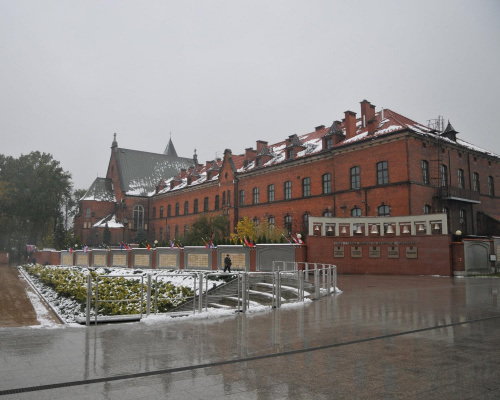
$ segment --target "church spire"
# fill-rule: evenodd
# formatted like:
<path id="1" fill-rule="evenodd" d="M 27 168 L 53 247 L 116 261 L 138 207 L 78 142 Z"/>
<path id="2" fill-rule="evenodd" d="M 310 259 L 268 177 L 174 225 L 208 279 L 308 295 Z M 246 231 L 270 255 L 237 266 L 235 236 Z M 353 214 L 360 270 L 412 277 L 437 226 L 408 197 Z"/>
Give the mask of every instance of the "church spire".
<path id="1" fill-rule="evenodd" d="M 171 132 L 170 135 L 169 141 L 163 153 L 164 154 L 168 156 L 174 157 L 178 157 L 176 152 L 175 148 L 171 139 Z"/>
<path id="2" fill-rule="evenodd" d="M 116 133 L 114 133 L 114 137 L 111 148 L 114 149 L 118 147 L 118 144 L 116 138 Z"/>

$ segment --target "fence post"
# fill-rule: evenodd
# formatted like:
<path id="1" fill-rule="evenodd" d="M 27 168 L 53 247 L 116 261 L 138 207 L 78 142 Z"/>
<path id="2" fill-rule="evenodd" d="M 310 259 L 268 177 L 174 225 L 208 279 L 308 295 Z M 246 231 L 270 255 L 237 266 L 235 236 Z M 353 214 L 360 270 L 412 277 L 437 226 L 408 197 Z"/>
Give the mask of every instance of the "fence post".
<path id="1" fill-rule="evenodd" d="M 96 279 L 95 297 L 95 325 L 97 325 L 98 307 L 98 286 L 99 276 L 97 276 Z"/>
<path id="2" fill-rule="evenodd" d="M 329 265 L 327 273 L 327 286 L 328 290 L 327 292 L 328 296 L 330 294 L 332 290 L 331 291 L 332 281 L 332 267 L 333 266 Z"/>
<path id="3" fill-rule="evenodd" d="M 151 301 L 151 274 L 148 274 L 147 293 L 147 298 L 146 315 L 148 316 L 150 315 Z"/>
<path id="4" fill-rule="evenodd" d="M 242 278 L 242 311 L 245 312 L 247 311 L 247 303 L 248 297 L 247 284 L 247 280 L 248 276 L 246 272 L 241 274 Z"/>
<path id="5" fill-rule="evenodd" d="M 90 326 L 90 316 L 91 306 L 92 286 L 92 277 L 90 273 L 87 276 L 87 293 L 86 312 L 86 326 Z"/>
<path id="6" fill-rule="evenodd" d="M 194 278 L 193 301 L 193 314 L 197 313 L 196 312 L 196 297 L 197 281 L 197 277 L 195 273 Z"/>
<path id="7" fill-rule="evenodd" d="M 198 307 L 199 313 L 202 313 L 203 309 L 203 298 L 202 294 L 203 284 L 203 273 L 201 272 L 198 273 L 199 281 L 199 292 L 198 299 L 199 303 Z"/>
<path id="8" fill-rule="evenodd" d="M 320 297 L 320 293 L 319 276 L 319 272 L 318 267 L 316 263 L 314 263 L 314 275 L 315 293 L 315 299 L 319 299 Z"/>
<path id="9" fill-rule="evenodd" d="M 279 271 L 277 271 L 277 282 L 276 286 L 277 290 L 276 289 L 277 294 L 276 299 L 277 308 L 280 308 L 281 306 L 281 275 Z"/>

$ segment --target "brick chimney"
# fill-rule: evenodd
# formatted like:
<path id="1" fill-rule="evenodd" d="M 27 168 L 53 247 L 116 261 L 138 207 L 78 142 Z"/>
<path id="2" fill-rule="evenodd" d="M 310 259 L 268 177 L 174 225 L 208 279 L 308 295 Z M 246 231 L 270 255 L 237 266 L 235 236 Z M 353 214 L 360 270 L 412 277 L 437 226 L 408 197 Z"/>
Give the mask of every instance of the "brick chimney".
<path id="1" fill-rule="evenodd" d="M 376 130 L 377 126 L 377 122 L 376 119 L 373 118 L 367 122 L 367 126 L 368 134 L 373 135 Z"/>
<path id="2" fill-rule="evenodd" d="M 346 140 L 351 138 L 355 136 L 356 134 L 356 113 L 355 113 L 351 111 L 345 111 L 345 120 L 346 136 Z"/>
<path id="3" fill-rule="evenodd" d="M 260 149 L 261 150 L 263 146 L 267 146 L 268 144 L 268 142 L 267 141 L 259 140 L 256 143 L 256 154 L 260 153 Z"/>
<path id="4" fill-rule="evenodd" d="M 253 160 L 257 152 L 251 147 L 245 149 L 245 159 L 250 161 Z"/>
<path id="5" fill-rule="evenodd" d="M 375 116 L 375 105 L 371 105 L 370 101 L 364 100 L 360 102 L 361 106 L 361 114 L 362 126 L 365 127 L 367 126 L 369 121 L 372 120 Z"/>
<path id="6" fill-rule="evenodd" d="M 187 177 L 187 170 L 185 169 L 181 169 L 181 178 L 183 179 Z"/>

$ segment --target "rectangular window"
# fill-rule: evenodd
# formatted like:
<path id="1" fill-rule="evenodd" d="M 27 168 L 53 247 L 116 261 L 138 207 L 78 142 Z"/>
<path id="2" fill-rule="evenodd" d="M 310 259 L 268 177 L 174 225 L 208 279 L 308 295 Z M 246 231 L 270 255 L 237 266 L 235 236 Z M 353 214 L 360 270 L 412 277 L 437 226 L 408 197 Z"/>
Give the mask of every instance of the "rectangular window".
<path id="1" fill-rule="evenodd" d="M 323 194 L 327 194 L 331 193 L 331 174 L 329 173 L 322 175 L 322 180 Z"/>
<path id="2" fill-rule="evenodd" d="M 360 167 L 356 166 L 350 169 L 351 189 L 360 189 Z"/>
<path id="3" fill-rule="evenodd" d="M 219 195 L 216 195 L 215 198 L 215 210 L 218 210 L 219 209 L 219 205 L 220 199 Z"/>
<path id="4" fill-rule="evenodd" d="M 385 161 L 377 163 L 377 184 L 379 185 L 386 184 L 389 182 L 388 175 L 388 161 Z"/>
<path id="5" fill-rule="evenodd" d="M 309 197 L 311 194 L 311 181 L 309 177 L 303 179 L 302 183 L 303 197 Z"/>
<path id="6" fill-rule="evenodd" d="M 275 200 L 275 188 L 274 184 L 270 184 L 272 185 L 268 185 L 268 202 L 274 202 Z"/>
<path id="7" fill-rule="evenodd" d="M 430 183 L 429 178 L 429 165 L 428 161 L 424 160 L 422 160 L 421 163 L 422 177 L 422 181 L 424 184 L 428 184 Z"/>
<path id="8" fill-rule="evenodd" d="M 244 206 L 245 204 L 245 192 L 244 190 L 240 190 L 239 193 L 239 204 L 240 206 Z"/>
<path id="9" fill-rule="evenodd" d="M 473 190 L 477 192 L 481 191 L 480 190 L 479 174 L 475 172 L 474 174 L 473 172 Z"/>
<path id="10" fill-rule="evenodd" d="M 332 148 L 333 146 L 333 140 L 331 137 L 326 139 L 326 149 L 328 150 Z"/>
<path id="11" fill-rule="evenodd" d="M 440 167 L 440 186 L 443 187 L 449 186 L 448 185 L 448 179 L 447 166 L 443 164 L 441 164 Z"/>
<path id="12" fill-rule="evenodd" d="M 293 159 L 294 157 L 294 149 L 292 148 L 288 149 L 287 150 L 287 159 Z"/>
<path id="13" fill-rule="evenodd" d="M 494 178 L 491 176 L 489 176 L 488 179 L 488 192 L 489 196 L 493 196 L 495 195 L 494 186 Z"/>
<path id="14" fill-rule="evenodd" d="M 171 217 L 171 206 L 170 203 L 167 207 L 167 217 Z"/>
<path id="15" fill-rule="evenodd" d="M 285 200 L 288 200 L 292 198 L 292 185 L 291 181 L 286 181 L 284 184 L 284 196 Z"/>
<path id="16" fill-rule="evenodd" d="M 176 203 L 175 208 L 175 216 L 179 216 L 180 212 L 180 204 L 178 203 Z"/>
<path id="17" fill-rule="evenodd" d="M 259 188 L 255 187 L 257 188 L 253 188 L 253 204 L 258 204 L 259 202 Z"/>
<path id="18" fill-rule="evenodd" d="M 198 213 L 198 199 L 195 199 L 194 202 L 194 207 L 193 211 L 194 213 Z"/>
<path id="19" fill-rule="evenodd" d="M 163 218 L 164 209 L 163 206 L 160 206 L 160 210 L 159 215 L 160 218 Z"/>
<path id="20" fill-rule="evenodd" d="M 270 229 L 274 229 L 275 223 L 275 218 L 273 217 L 269 217 L 268 220 L 269 225 Z"/>
<path id="21" fill-rule="evenodd" d="M 208 197 L 205 197 L 204 200 L 204 210 L 206 213 L 209 209 L 209 201 Z"/>
<path id="22" fill-rule="evenodd" d="M 156 207 L 153 207 L 153 214 L 152 218 L 155 219 L 156 217 Z"/>
<path id="23" fill-rule="evenodd" d="M 292 230 L 292 216 L 288 215 L 285 216 L 284 227 L 285 229 L 288 234 L 291 234 Z"/>
<path id="24" fill-rule="evenodd" d="M 464 175 L 464 171 L 462 169 L 458 169 L 458 186 L 461 190 L 462 189 L 465 187 Z"/>
<path id="25" fill-rule="evenodd" d="M 465 234 L 467 231 L 467 223 L 466 214 L 465 210 L 460 210 L 459 213 L 459 222 L 461 226 L 462 233 Z"/>

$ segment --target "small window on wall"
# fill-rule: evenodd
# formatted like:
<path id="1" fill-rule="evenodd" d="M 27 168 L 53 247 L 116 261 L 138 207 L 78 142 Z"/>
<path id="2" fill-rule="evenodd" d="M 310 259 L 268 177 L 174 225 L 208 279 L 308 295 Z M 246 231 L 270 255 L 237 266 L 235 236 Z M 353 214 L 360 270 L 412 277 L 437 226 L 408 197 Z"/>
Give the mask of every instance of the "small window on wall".
<path id="1" fill-rule="evenodd" d="M 153 214 L 152 218 L 155 219 L 156 217 L 156 207 L 153 207 Z"/>
<path id="2" fill-rule="evenodd" d="M 193 213 L 198 213 L 199 209 L 198 211 L 198 199 L 195 199 L 194 202 L 193 209 Z"/>
<path id="3" fill-rule="evenodd" d="M 215 210 L 218 210 L 220 208 L 219 205 L 220 198 L 219 195 L 216 195 L 215 198 Z"/>
<path id="4" fill-rule="evenodd" d="M 275 188 L 274 184 L 270 184 L 272 185 L 268 185 L 268 202 L 274 202 L 275 200 Z"/>
<path id="5" fill-rule="evenodd" d="M 179 216 L 180 212 L 180 204 L 178 203 L 176 203 L 175 208 L 175 216 Z"/>
<path id="6" fill-rule="evenodd" d="M 311 194 L 311 181 L 309 177 L 307 177 L 303 179 L 302 184 L 303 193 L 303 197 L 309 197 Z"/>
<path id="7" fill-rule="evenodd" d="M 244 190 L 240 190 L 239 193 L 239 206 L 244 206 L 245 204 L 245 192 Z"/>
<path id="8" fill-rule="evenodd" d="M 255 227 L 259 226 L 259 219 L 256 217 L 254 217 L 253 222 L 254 226 L 257 226 Z"/>
<path id="9" fill-rule="evenodd" d="M 274 229 L 275 225 L 275 218 L 273 217 L 269 217 L 268 220 L 268 222 L 270 229 Z"/>
<path id="10" fill-rule="evenodd" d="M 209 201 L 208 197 L 205 197 L 204 200 L 204 210 L 206 213 L 209 209 Z"/>
<path id="11" fill-rule="evenodd" d="M 448 185 L 448 175 L 447 166 L 443 164 L 441 164 L 439 168 L 440 174 L 440 186 L 443 187 L 447 187 Z"/>
<path id="12" fill-rule="evenodd" d="M 160 207 L 159 216 L 161 218 L 163 218 L 164 210 L 163 206 Z M 155 210 L 154 208 L 154 212 L 155 214 Z"/>
<path id="13" fill-rule="evenodd" d="M 259 189 L 260 188 L 257 187 L 253 188 L 253 199 L 252 203 L 255 204 L 259 204 Z"/>
<path id="14" fill-rule="evenodd" d="M 467 231 L 467 221 L 466 214 L 465 210 L 460 210 L 459 213 L 459 222 L 462 229 L 461 229 L 463 234 L 465 234 Z"/>
<path id="15" fill-rule="evenodd" d="M 329 173 L 325 173 L 327 174 L 322 175 L 322 180 L 323 194 L 327 194 L 331 193 L 331 174 Z"/>
<path id="16" fill-rule="evenodd" d="M 475 172 L 474 174 L 473 172 L 473 190 L 477 192 L 480 192 L 480 187 L 479 174 Z"/>
<path id="17" fill-rule="evenodd" d="M 362 214 L 362 212 L 360 208 L 356 207 L 351 210 L 351 216 L 354 217 L 360 217 Z"/>
<path id="18" fill-rule="evenodd" d="M 356 166 L 350 169 L 351 189 L 360 189 L 361 185 L 360 184 L 360 167 Z"/>
<path id="19" fill-rule="evenodd" d="M 187 215 L 189 212 L 189 205 L 188 201 L 185 201 L 184 206 L 184 215 Z"/>
<path id="20" fill-rule="evenodd" d="M 292 185 L 291 181 L 286 181 L 284 184 L 284 196 L 285 200 L 288 200 L 292 198 Z"/>
<path id="21" fill-rule="evenodd" d="M 222 205 L 224 206 L 226 203 L 226 193 L 224 190 L 222 197 Z"/>
<path id="22" fill-rule="evenodd" d="M 378 207 L 378 216 L 390 216 L 390 207 L 386 205 L 382 205 Z"/>
<path id="23" fill-rule="evenodd" d="M 421 161 L 422 177 L 422 181 L 424 184 L 428 184 L 430 183 L 429 178 L 429 165 L 428 161 L 424 160 Z"/>
<path id="24" fill-rule="evenodd" d="M 458 169 L 458 186 L 461 190 L 462 189 L 465 187 L 464 170 L 462 169 Z"/>
<path id="25" fill-rule="evenodd" d="M 163 228 L 160 228 L 159 231 L 159 240 L 160 242 L 163 241 Z"/>
<path id="26" fill-rule="evenodd" d="M 488 192 L 489 196 L 493 196 L 495 195 L 494 184 L 494 178 L 492 176 L 488 176 Z"/>
<path id="27" fill-rule="evenodd" d="M 388 163 L 387 161 L 384 161 L 377 163 L 377 184 L 380 185 L 389 183 L 388 174 Z"/>
<path id="28" fill-rule="evenodd" d="M 423 214 L 430 214 L 431 212 L 431 206 L 427 205 L 424 205 L 423 210 Z"/>
<path id="29" fill-rule="evenodd" d="M 171 206 L 170 203 L 167 207 L 167 217 L 171 217 Z"/>
<path id="30" fill-rule="evenodd" d="M 292 230 L 292 216 L 290 215 L 286 215 L 285 218 L 284 223 L 284 227 L 287 233 L 290 234 L 291 234 Z"/>
<path id="31" fill-rule="evenodd" d="M 309 227 L 309 218 L 310 216 L 308 212 L 306 212 L 303 216 L 303 231 L 306 232 L 308 231 Z"/>
<path id="32" fill-rule="evenodd" d="M 90 218 L 91 214 L 91 210 L 92 209 L 88 208 L 86 210 L 85 218 Z"/>

